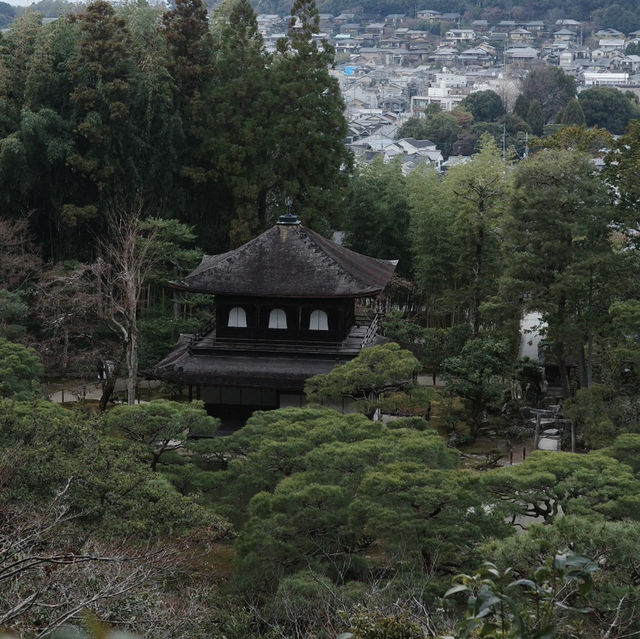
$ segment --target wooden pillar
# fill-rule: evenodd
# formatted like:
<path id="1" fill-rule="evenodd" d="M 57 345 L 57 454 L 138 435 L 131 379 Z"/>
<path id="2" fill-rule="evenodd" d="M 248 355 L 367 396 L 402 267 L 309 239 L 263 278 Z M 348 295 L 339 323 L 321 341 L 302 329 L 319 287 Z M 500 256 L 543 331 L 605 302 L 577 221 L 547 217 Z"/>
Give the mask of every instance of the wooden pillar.
<path id="1" fill-rule="evenodd" d="M 188 387 L 188 398 L 190 402 L 193 401 L 193 388 L 192 384 L 189 384 Z"/>

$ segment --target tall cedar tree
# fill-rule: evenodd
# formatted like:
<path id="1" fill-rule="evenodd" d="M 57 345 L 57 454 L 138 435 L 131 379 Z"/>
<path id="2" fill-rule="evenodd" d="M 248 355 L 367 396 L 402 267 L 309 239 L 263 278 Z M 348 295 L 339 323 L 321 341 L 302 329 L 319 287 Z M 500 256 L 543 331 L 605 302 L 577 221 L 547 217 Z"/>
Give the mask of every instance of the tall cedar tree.
<path id="1" fill-rule="evenodd" d="M 159 9 L 139 2 L 123 10 L 131 36 L 132 52 L 134 63 L 131 73 L 131 112 L 135 122 L 138 143 L 132 150 L 135 154 L 136 164 L 144 168 L 140 173 L 140 186 L 147 208 L 156 215 L 169 217 L 176 210 L 174 175 L 174 168 L 177 163 L 177 147 L 180 137 L 180 127 L 173 116 L 172 87 L 171 77 L 167 69 L 167 58 L 166 41 L 159 25 Z"/>
<path id="2" fill-rule="evenodd" d="M 99 209 L 129 199 L 138 189 L 140 181 L 139 172 L 143 169 L 135 160 L 134 150 L 138 142 L 131 111 L 131 93 L 130 76 L 132 68 L 131 43 L 125 21 L 107 1 L 99 0 L 86 6 L 85 11 L 78 16 L 81 31 L 80 56 L 73 65 L 75 87 L 71 95 L 76 121 L 76 150 L 66 161 L 87 180 L 86 191 L 80 194 L 77 201 L 68 203 L 64 209 L 67 219 L 76 218 L 80 221 L 93 218 Z"/>
<path id="3" fill-rule="evenodd" d="M 206 5 L 200 0 L 177 0 L 173 9 L 163 15 L 164 33 L 167 45 L 167 66 L 173 85 L 173 103 L 174 115 L 180 135 L 176 136 L 177 158 L 174 177 L 176 186 L 177 212 L 183 221 L 195 225 L 204 249 L 208 251 L 218 251 L 227 249 L 228 219 L 220 213 L 228 209 L 228 201 L 222 199 L 221 189 L 216 176 L 216 160 L 207 144 L 209 133 L 215 119 L 212 101 L 212 94 L 214 83 L 214 56 L 212 36 L 210 32 Z"/>
<path id="4" fill-rule="evenodd" d="M 334 48 L 323 38 L 318 44 L 312 37 L 319 32 L 319 15 L 314 0 L 296 0 L 292 7 L 288 35 L 278 42 L 277 53 L 270 73 L 272 85 L 280 88 L 277 102 L 274 107 L 272 158 L 277 170 L 276 182 L 271 191 L 270 197 L 275 214 L 291 209 L 300 215 L 304 223 L 320 230 L 327 229 L 330 222 L 336 220 L 342 207 L 348 173 L 352 165 L 352 156 L 344 144 L 347 128 L 343 113 L 344 104 L 337 81 L 329 75 L 328 68 L 334 61 Z"/>
<path id="5" fill-rule="evenodd" d="M 248 0 L 227 0 L 217 9 L 213 29 L 215 56 L 214 66 L 216 81 L 212 91 L 214 112 L 208 137 L 208 146 L 216 161 L 218 178 L 223 182 L 230 201 L 230 244 L 235 247 L 251 239 L 267 225 L 267 196 L 275 180 L 275 167 L 271 160 L 271 119 L 274 114 L 271 108 L 278 87 L 272 86 L 269 75 L 271 56 L 266 53 L 262 37 L 259 33 L 255 14 Z"/>
<path id="6" fill-rule="evenodd" d="M 2 76 L 0 80 L 0 102 L 2 114 L 0 118 L 0 134 L 4 137 L 10 134 L 15 128 L 19 119 L 20 111 L 24 104 L 25 82 L 29 63 L 34 53 L 39 32 L 42 25 L 42 16 L 35 13 L 28 13 L 19 18 L 12 26 L 3 41 L 0 50 L 2 54 Z"/>

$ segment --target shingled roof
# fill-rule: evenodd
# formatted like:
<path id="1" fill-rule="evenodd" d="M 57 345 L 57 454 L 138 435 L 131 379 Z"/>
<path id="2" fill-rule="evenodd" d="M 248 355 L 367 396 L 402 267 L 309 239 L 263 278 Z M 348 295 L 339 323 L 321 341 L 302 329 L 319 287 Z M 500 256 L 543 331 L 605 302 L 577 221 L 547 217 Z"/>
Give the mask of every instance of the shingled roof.
<path id="1" fill-rule="evenodd" d="M 266 388 L 295 390 L 301 392 L 307 379 L 315 375 L 328 373 L 337 365 L 352 359 L 353 355 L 342 355 L 338 353 L 321 357 L 305 354 L 273 354 L 256 352 L 248 353 L 217 353 L 193 355 L 188 348 L 188 342 L 183 341 L 171 354 L 146 372 L 148 378 L 169 380 L 173 383 L 209 385 L 234 385 L 251 388 Z"/>
<path id="2" fill-rule="evenodd" d="M 381 292 L 393 275 L 396 262 L 368 257 L 338 245 L 317 233 L 297 223 L 279 223 L 251 241 L 234 250 L 222 254 L 204 257 L 200 265 L 182 280 L 170 283 L 174 288 L 202 293 L 268 297 L 328 298 L 343 297 L 364 297 Z"/>

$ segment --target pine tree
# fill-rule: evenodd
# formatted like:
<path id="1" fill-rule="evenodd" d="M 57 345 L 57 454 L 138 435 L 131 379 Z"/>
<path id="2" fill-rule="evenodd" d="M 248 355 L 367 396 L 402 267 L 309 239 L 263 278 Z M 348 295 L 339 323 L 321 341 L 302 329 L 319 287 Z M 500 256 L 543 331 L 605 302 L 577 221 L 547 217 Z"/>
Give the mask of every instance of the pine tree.
<path id="1" fill-rule="evenodd" d="M 224 198 L 217 174 L 216 159 L 208 145 L 211 130 L 214 125 L 215 113 L 212 107 L 214 84 L 214 61 L 213 40 L 210 32 L 206 6 L 201 0 L 177 0 L 174 8 L 163 15 L 164 32 L 167 46 L 167 68 L 173 84 L 173 107 L 177 130 L 176 139 L 176 159 L 174 169 L 175 196 L 179 203 L 175 211 L 181 220 L 195 226 L 205 251 L 218 252 L 228 249 L 228 223 L 225 212 L 229 209 L 229 200 Z"/>
<path id="2" fill-rule="evenodd" d="M 174 97 L 177 108 L 184 117 L 194 106 L 193 102 L 198 100 L 203 88 L 212 79 L 212 42 L 207 15 L 206 5 L 200 0 L 176 0 L 174 9 L 164 14 L 163 21 L 169 57 L 168 56 L 167 68 L 174 82 Z"/>

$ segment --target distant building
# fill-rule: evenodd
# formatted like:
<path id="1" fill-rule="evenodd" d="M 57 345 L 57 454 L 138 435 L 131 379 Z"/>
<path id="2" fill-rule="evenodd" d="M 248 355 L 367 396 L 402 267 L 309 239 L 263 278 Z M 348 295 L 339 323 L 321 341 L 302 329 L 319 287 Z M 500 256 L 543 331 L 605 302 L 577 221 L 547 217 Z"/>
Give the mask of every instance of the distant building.
<path id="1" fill-rule="evenodd" d="M 629 84 L 629 73 L 625 72 L 584 72 L 584 83 L 586 87 L 601 86 L 617 87 Z"/>
<path id="2" fill-rule="evenodd" d="M 449 29 L 445 34 L 445 39 L 456 42 L 470 42 L 476 39 L 476 32 L 472 29 Z"/>

